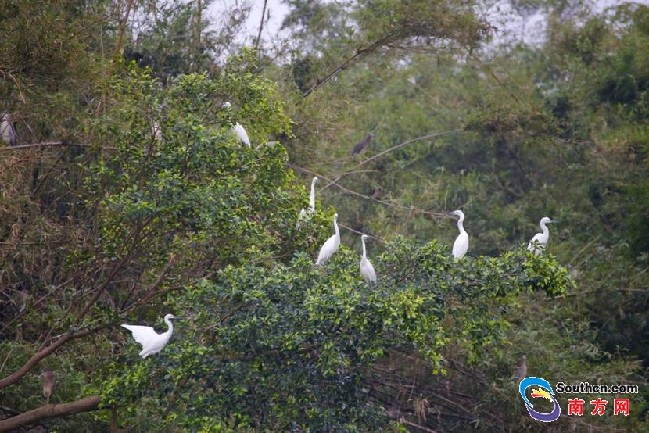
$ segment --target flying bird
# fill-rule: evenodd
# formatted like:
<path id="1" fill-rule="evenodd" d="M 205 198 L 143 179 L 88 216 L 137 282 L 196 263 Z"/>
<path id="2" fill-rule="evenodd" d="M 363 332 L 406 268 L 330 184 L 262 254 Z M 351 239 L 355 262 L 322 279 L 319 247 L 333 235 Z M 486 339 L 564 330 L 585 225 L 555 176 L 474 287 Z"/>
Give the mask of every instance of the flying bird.
<path id="1" fill-rule="evenodd" d="M 535 234 L 528 244 L 528 250 L 532 251 L 535 255 L 539 255 L 545 248 L 549 239 L 549 230 L 546 224 L 552 223 L 556 223 L 556 220 L 552 220 L 547 217 L 543 217 L 540 221 L 540 225 L 542 232 Z"/>
<path id="2" fill-rule="evenodd" d="M 369 133 L 366 137 L 362 139 L 354 146 L 352 150 L 351 155 L 352 156 L 359 154 L 368 147 L 372 140 L 374 136 L 374 134 L 373 133 Z"/>
<path id="3" fill-rule="evenodd" d="M 338 214 L 336 213 L 333 220 L 335 233 L 324 243 L 320 250 L 316 263 L 316 265 L 324 265 L 338 249 L 340 245 L 340 236 L 338 224 L 337 225 Z"/>
<path id="4" fill-rule="evenodd" d="M 11 146 L 15 146 L 17 143 L 17 136 L 13 122 L 10 114 L 5 112 L 0 118 L 0 137 L 3 141 Z"/>
<path id="5" fill-rule="evenodd" d="M 168 314 L 163 318 L 168 327 L 167 331 L 159 335 L 152 327 L 135 325 L 122 324 L 121 326 L 125 328 L 131 332 L 135 341 L 141 344 L 142 349 L 139 355 L 144 359 L 148 356 L 160 352 L 167 344 L 173 332 L 173 325 L 171 320 L 176 318 L 172 314 Z"/>
<path id="6" fill-rule="evenodd" d="M 44 369 L 40 375 L 42 383 L 42 389 L 43 395 L 46 400 L 46 404 L 49 404 L 50 398 L 53 392 L 56 380 L 54 372 L 48 369 Z"/>
<path id="7" fill-rule="evenodd" d="M 469 243 L 468 234 L 465 230 L 463 224 L 465 218 L 464 214 L 461 210 L 457 210 L 449 214 L 451 216 L 455 216 L 459 217 L 457 224 L 458 229 L 460 233 L 456 239 L 454 243 L 452 252 L 453 256 L 456 260 L 461 258 L 465 255 L 468 250 Z"/>
<path id="8" fill-rule="evenodd" d="M 313 177 L 311 184 L 309 201 L 309 205 L 308 209 L 302 208 L 299 214 L 298 219 L 296 224 L 296 228 L 300 228 L 299 227 L 302 221 L 306 219 L 315 212 L 315 185 L 318 180 L 318 177 Z"/>
<path id="9" fill-rule="evenodd" d="M 376 283 L 377 280 L 375 270 L 369 259 L 367 257 L 365 241 L 368 237 L 368 235 L 364 234 L 361 237 L 362 247 L 363 253 L 360 262 L 360 273 L 367 283 L 371 286 Z"/>

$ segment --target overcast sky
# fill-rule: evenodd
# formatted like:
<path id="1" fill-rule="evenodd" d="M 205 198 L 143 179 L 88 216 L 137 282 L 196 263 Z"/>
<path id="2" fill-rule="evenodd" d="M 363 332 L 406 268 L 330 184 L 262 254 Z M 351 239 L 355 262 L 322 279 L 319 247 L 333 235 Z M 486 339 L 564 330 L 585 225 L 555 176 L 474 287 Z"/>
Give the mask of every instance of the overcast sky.
<path id="1" fill-rule="evenodd" d="M 496 42 L 506 42 L 510 39 L 520 40 L 521 35 L 526 43 L 540 42 L 538 38 L 544 34 L 545 26 L 545 17 L 540 13 L 534 14 L 524 19 L 512 9 L 508 0 L 498 2 L 494 1 L 492 6 L 482 12 L 491 23 L 498 28 L 498 32 L 494 35 Z M 248 37 L 250 41 L 257 35 L 263 7 L 264 0 L 215 0 L 211 13 L 219 14 L 235 5 L 250 4 L 252 9 L 247 22 Z M 263 39 L 267 41 L 272 41 L 274 37 L 288 35 L 278 35 L 282 20 L 289 10 L 288 6 L 281 0 L 268 0 L 267 8 L 270 14 L 270 20 L 264 24 Z M 622 0 L 585 0 L 593 5 L 594 12 L 598 14 L 615 4 L 630 3 L 649 5 L 649 0 L 626 1 Z"/>

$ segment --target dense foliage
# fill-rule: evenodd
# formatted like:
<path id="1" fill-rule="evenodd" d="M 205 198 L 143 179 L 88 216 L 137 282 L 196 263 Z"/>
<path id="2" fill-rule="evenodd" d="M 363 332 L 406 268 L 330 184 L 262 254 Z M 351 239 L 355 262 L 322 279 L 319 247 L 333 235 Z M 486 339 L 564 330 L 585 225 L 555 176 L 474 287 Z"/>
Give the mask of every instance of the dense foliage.
<path id="1" fill-rule="evenodd" d="M 539 45 L 498 45 L 488 39 L 500 31 L 479 11 L 491 2 L 385 0 L 340 2 L 290 0 L 283 26 L 292 35 L 285 45 L 240 47 L 247 6 L 232 6 L 210 27 L 209 2 L 53 1 L 41 3 L 5 1 L 1 10 L 0 112 L 12 113 L 20 146 L 0 148 L 0 430 L 111 431 L 533 431 L 539 428 L 521 404 L 515 371 L 525 354 L 527 374 L 558 381 L 642 385 L 628 416 L 566 417 L 544 427 L 550 431 L 646 431 L 647 396 L 649 215 L 649 57 L 649 8 L 619 5 L 607 16 L 579 15 L 562 2 L 510 2 L 516 13 L 543 12 L 549 28 Z M 159 325 L 166 312 L 178 316 L 172 340 L 159 355 L 139 359 L 139 346 L 119 323 Z M 471 245 L 467 257 L 454 261 L 449 251 L 457 230 L 445 211 L 463 209 Z M 524 248 L 545 215 L 561 220 L 552 227 L 548 251 L 538 257 Z M 343 244 L 324 267 L 313 265 L 320 245 L 333 233 L 332 216 L 338 212 Z M 359 275 L 360 232 L 372 234 L 368 252 L 378 274 L 378 284 L 369 287 Z M 317 174 L 316 212 L 296 227 L 298 212 L 308 204 L 306 187 Z M 41 397 L 39 372 L 48 367 L 58 378 L 49 406 Z M 349 156 L 352 146 L 371 131 L 375 138 L 359 156 Z M 237 122 L 245 126 L 253 146 L 243 146 L 231 129 Z"/>

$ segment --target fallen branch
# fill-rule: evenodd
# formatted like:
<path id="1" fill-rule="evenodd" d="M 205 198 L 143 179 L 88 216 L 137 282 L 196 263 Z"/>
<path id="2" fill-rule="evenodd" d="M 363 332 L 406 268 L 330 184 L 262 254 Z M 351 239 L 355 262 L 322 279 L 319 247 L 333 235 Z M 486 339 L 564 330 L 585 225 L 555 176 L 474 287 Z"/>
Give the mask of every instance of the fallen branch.
<path id="1" fill-rule="evenodd" d="M 27 412 L 0 421 L 0 432 L 8 432 L 23 426 L 33 424 L 36 422 L 44 419 L 96 410 L 99 406 L 100 400 L 100 396 L 91 396 L 73 402 L 61 404 L 49 404 Z"/>

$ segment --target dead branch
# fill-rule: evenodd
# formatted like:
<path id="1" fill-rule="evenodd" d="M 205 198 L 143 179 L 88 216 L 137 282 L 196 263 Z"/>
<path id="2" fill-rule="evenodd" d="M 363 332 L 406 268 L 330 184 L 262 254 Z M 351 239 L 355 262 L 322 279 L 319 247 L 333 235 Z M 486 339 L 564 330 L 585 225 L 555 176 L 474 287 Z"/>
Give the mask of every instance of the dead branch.
<path id="1" fill-rule="evenodd" d="M 97 327 L 69 333 L 65 334 L 51 343 L 47 342 L 42 349 L 37 352 L 19 369 L 8 376 L 0 380 L 0 390 L 15 383 L 19 380 L 32 369 L 42 360 L 54 352 L 60 347 L 70 341 L 79 338 L 84 337 L 93 333 L 104 327 L 105 325 Z"/>
<path id="2" fill-rule="evenodd" d="M 99 406 L 100 400 L 100 396 L 91 396 L 73 402 L 61 404 L 49 404 L 27 412 L 0 421 L 0 432 L 8 432 L 23 426 L 32 424 L 36 422 L 44 419 L 96 410 Z"/>

